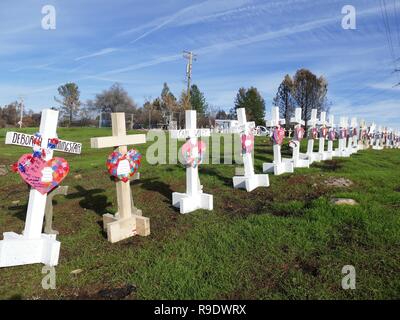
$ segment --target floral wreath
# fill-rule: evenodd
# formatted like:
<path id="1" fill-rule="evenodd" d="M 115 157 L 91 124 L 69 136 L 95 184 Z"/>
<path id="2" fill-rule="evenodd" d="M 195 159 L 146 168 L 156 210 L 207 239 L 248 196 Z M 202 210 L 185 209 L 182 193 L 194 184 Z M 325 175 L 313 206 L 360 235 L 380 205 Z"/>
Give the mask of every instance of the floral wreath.
<path id="1" fill-rule="evenodd" d="M 195 168 L 203 162 L 204 155 L 206 150 L 206 145 L 203 141 L 196 139 L 194 143 L 193 143 L 191 139 L 188 139 L 182 147 L 181 151 L 185 165 L 186 166 Z"/>
<path id="2" fill-rule="evenodd" d="M 107 168 L 109 173 L 114 177 L 119 180 L 124 182 L 128 182 L 130 177 L 131 177 L 137 172 L 139 168 L 141 163 L 142 155 L 135 149 L 131 149 L 125 154 L 120 153 L 122 152 L 116 151 L 112 152 L 109 156 L 106 163 Z M 129 173 L 122 173 L 118 174 L 118 169 L 119 163 L 124 160 L 128 160 L 130 169 Z"/>

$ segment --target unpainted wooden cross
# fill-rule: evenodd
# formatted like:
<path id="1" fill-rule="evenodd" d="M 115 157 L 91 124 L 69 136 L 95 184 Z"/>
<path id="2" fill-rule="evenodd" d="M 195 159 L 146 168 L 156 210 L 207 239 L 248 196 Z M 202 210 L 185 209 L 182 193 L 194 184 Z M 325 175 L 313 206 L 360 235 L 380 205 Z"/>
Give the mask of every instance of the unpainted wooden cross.
<path id="1" fill-rule="evenodd" d="M 142 236 L 146 236 L 150 234 L 150 219 L 142 216 L 142 211 L 133 206 L 131 190 L 129 182 L 117 181 L 116 184 L 117 195 L 118 211 L 115 215 L 107 214 L 103 215 L 104 230 L 107 231 L 108 240 L 113 243 L 128 238 L 137 234 Z M 145 134 L 126 135 L 125 113 L 112 113 L 112 136 L 106 137 L 91 138 L 91 148 L 108 148 L 113 147 L 124 156 L 128 150 L 127 146 L 130 145 L 142 144 L 146 142 L 146 138 Z"/>

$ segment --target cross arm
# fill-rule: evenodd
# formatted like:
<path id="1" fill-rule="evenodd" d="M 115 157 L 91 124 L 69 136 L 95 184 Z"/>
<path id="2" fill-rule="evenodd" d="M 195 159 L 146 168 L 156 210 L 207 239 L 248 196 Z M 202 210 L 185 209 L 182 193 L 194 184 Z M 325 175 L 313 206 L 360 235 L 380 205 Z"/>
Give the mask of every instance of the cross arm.
<path id="1" fill-rule="evenodd" d="M 136 134 L 134 135 L 125 135 L 117 136 L 103 137 L 91 138 L 91 148 L 100 148 L 115 147 L 129 145 L 142 144 L 146 143 L 146 135 L 144 134 Z"/>

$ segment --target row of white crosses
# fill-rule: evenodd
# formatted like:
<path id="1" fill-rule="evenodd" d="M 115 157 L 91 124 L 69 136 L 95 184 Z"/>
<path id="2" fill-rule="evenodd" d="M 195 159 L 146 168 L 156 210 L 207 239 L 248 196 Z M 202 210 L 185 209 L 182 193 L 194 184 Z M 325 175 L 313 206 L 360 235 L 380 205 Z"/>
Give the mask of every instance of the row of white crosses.
<path id="1" fill-rule="evenodd" d="M 326 112 L 321 112 L 318 121 L 316 109 L 312 109 L 309 121 L 308 120 L 310 131 L 308 136 L 307 153 L 300 153 L 300 142 L 301 138 L 298 133 L 305 122 L 302 118 L 302 112 L 301 108 L 296 108 L 294 116 L 290 120 L 294 127 L 294 132 L 293 139 L 290 144 L 292 148 L 292 159 L 283 159 L 281 155 L 281 149 L 282 139 L 279 144 L 274 137 L 273 142 L 273 151 L 274 159 L 272 163 L 263 163 L 263 171 L 268 173 L 272 172 L 276 175 L 287 173 L 292 173 L 294 168 L 307 168 L 313 162 L 317 162 L 326 160 L 330 160 L 334 157 L 350 157 L 350 155 L 367 148 L 371 146 L 375 149 L 380 150 L 384 147 L 391 148 L 400 148 L 400 143 L 399 132 L 388 129 L 377 128 L 374 122 L 368 129 L 365 120 L 361 120 L 359 124 L 354 116 L 351 120 L 350 125 L 347 117 L 340 117 L 340 122 L 336 133 L 335 117 L 331 114 L 328 122 L 326 119 Z M 279 107 L 272 107 L 272 115 L 271 120 L 266 122 L 266 127 L 270 129 L 271 136 L 280 131 L 282 125 L 285 124 L 285 120 L 279 118 Z M 314 152 L 314 141 L 317 137 L 317 131 L 319 136 L 319 147 L 318 152 Z M 334 150 L 333 146 L 338 134 L 338 147 Z M 325 140 L 328 139 L 327 151 L 325 149 Z"/>
<path id="2" fill-rule="evenodd" d="M 54 266 L 58 264 L 60 248 L 60 242 L 56 240 L 56 234 L 42 234 L 43 223 L 47 194 L 43 194 L 33 188 L 30 191 L 27 214 L 24 231 L 21 235 L 13 232 L 4 232 L 4 238 L 0 243 L 0 267 L 39 263 Z M 346 145 L 347 134 L 343 133 L 339 140 L 339 148 L 334 151 L 333 146 L 334 135 L 330 135 L 327 152 L 325 149 L 325 133 L 320 135 L 320 144 L 318 154 L 313 151 L 315 135 L 309 135 L 307 154 L 300 154 L 300 129 L 304 122 L 301 118 L 301 109 L 295 109 L 295 115 L 291 120 L 295 127 L 292 159 L 281 159 L 281 144 L 283 140 L 281 126 L 284 122 L 279 116 L 279 109 L 275 107 L 272 110 L 272 119 L 266 126 L 277 131 L 280 135 L 278 140 L 274 141 L 274 161 L 263 165 L 263 172 L 273 172 L 277 175 L 287 172 L 292 172 L 297 167 L 309 167 L 311 161 L 318 161 L 332 158 L 332 156 L 347 156 L 359 149 L 358 137 L 363 137 L 367 130 L 365 121 L 361 121 L 360 136 L 354 130 L 352 136 Z M 142 212 L 133 205 L 132 196 L 129 181 L 116 181 L 118 211 L 115 215 L 107 214 L 103 216 L 104 229 L 107 233 L 108 240 L 113 243 L 137 235 L 146 236 L 150 234 L 150 222 L 148 218 L 142 216 Z M 244 107 L 237 110 L 239 126 L 239 133 L 244 143 L 242 154 L 244 166 L 244 175 L 233 177 L 233 188 L 244 188 L 249 192 L 258 187 L 269 187 L 269 179 L 267 174 L 255 174 L 251 148 L 247 148 L 249 143 L 254 145 L 253 124 L 247 121 Z M 188 213 L 198 209 L 213 210 L 213 196 L 205 193 L 199 179 L 198 165 L 186 167 L 186 193 L 173 192 L 172 197 L 172 204 L 179 209 L 181 213 Z M 123 156 L 128 152 L 127 145 L 142 144 L 146 142 L 145 134 L 126 135 L 125 113 L 113 113 L 112 118 L 112 136 L 100 138 L 91 138 L 91 148 L 114 148 Z M 199 156 L 198 143 L 198 138 L 210 136 L 210 129 L 197 129 L 196 122 L 196 111 L 186 110 L 186 128 L 182 130 L 171 130 L 171 137 L 177 139 L 186 139 L 193 147 L 191 151 L 194 157 Z M 58 119 L 58 111 L 49 110 L 43 110 L 40 127 L 41 147 L 46 149 L 49 139 L 55 138 Z M 313 109 L 310 121 L 312 130 L 318 125 L 321 129 L 326 127 L 333 134 L 335 129 L 334 116 L 330 117 L 329 122 L 326 121 L 326 113 L 322 112 L 318 122 L 317 113 Z M 9 132 L 6 137 L 6 143 L 28 147 L 32 147 L 33 136 L 19 133 Z M 55 150 L 69 153 L 80 154 L 82 145 L 78 143 L 60 140 Z M 373 146 L 381 147 L 380 136 L 382 129 L 375 130 L 375 123 L 369 129 Z M 393 147 L 400 147 L 399 131 L 385 137 Z M 340 122 L 340 130 L 348 130 L 347 118 L 341 117 Z M 52 159 L 54 153 L 50 151 L 45 154 L 45 161 Z M 351 128 L 355 129 L 357 125 L 356 119 L 352 119 Z"/>

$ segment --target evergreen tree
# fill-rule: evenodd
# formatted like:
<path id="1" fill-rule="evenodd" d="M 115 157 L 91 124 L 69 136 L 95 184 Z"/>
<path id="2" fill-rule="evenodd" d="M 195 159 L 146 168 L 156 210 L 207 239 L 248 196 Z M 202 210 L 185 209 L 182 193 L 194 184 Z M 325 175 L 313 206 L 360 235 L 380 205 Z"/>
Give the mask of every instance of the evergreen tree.
<path id="1" fill-rule="evenodd" d="M 205 98 L 204 95 L 199 89 L 197 85 L 193 84 L 191 87 L 190 92 L 190 102 L 192 109 L 197 111 L 197 113 L 204 115 L 206 114 L 208 110 L 208 106 Z"/>
<path id="2" fill-rule="evenodd" d="M 234 112 L 236 113 L 236 109 L 241 108 L 245 108 L 247 116 L 248 121 L 255 121 L 256 125 L 265 125 L 265 102 L 261 95 L 255 87 L 251 87 L 248 89 L 240 88 L 237 94 L 235 101 L 235 108 Z"/>

